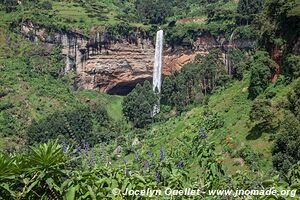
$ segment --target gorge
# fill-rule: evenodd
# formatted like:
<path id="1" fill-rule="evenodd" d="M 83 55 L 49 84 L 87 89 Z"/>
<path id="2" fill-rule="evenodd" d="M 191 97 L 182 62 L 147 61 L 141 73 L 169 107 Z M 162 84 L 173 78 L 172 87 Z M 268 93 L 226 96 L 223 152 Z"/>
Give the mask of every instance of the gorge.
<path id="1" fill-rule="evenodd" d="M 154 63 L 154 54 L 155 48 L 152 40 L 138 32 L 136 32 L 134 37 L 124 37 L 117 39 L 111 39 L 107 33 L 101 33 L 97 32 L 91 33 L 92 36 L 88 37 L 79 33 L 70 31 L 62 31 L 50 32 L 44 27 L 28 21 L 23 23 L 20 32 L 32 42 L 41 42 L 50 48 L 59 45 L 62 53 L 65 57 L 65 67 L 63 71 L 65 73 L 72 71 L 76 73 L 74 89 L 93 89 L 110 94 L 125 95 L 131 91 L 137 83 L 141 83 L 145 80 L 152 80 L 153 67 Z M 167 76 L 181 69 L 183 65 L 193 61 L 196 55 L 206 55 L 212 49 L 218 48 L 222 50 L 225 59 L 224 64 L 225 70 L 229 70 L 228 64 L 226 58 L 227 52 L 233 44 L 238 48 L 251 48 L 255 45 L 252 41 L 234 40 L 227 41 L 223 35 L 216 37 L 208 33 L 203 32 L 191 42 L 191 46 L 176 45 L 175 48 L 168 44 L 164 44 L 164 49 L 163 64 L 164 68 L 162 72 L 163 76 Z"/>

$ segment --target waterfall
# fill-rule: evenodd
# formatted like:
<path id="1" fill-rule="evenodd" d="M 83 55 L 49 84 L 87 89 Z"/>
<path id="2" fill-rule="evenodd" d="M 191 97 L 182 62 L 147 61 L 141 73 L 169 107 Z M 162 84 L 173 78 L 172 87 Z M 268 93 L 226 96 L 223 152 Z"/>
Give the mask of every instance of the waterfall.
<path id="1" fill-rule="evenodd" d="M 156 35 L 155 57 L 154 63 L 153 76 L 153 90 L 156 94 L 160 94 L 161 90 L 162 69 L 162 60 L 163 42 L 163 30 L 159 30 Z M 160 100 L 158 100 L 158 102 L 154 107 L 152 115 L 154 116 L 160 112 Z"/>
<path id="2" fill-rule="evenodd" d="M 230 49 L 234 47 L 232 47 L 233 43 L 233 39 L 235 32 L 236 28 L 232 33 L 229 40 L 228 49 L 227 53 L 225 55 L 225 66 L 227 70 L 229 75 L 231 75 L 232 71 L 231 66 L 231 61 L 229 56 L 230 54 Z"/>

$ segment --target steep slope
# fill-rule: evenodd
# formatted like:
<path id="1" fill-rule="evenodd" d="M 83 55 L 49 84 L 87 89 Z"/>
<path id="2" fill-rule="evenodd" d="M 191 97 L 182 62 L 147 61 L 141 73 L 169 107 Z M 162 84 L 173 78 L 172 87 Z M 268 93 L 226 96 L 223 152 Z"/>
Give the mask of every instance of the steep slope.
<path id="1" fill-rule="evenodd" d="M 216 150 L 223 158 L 223 163 L 226 169 L 229 174 L 234 174 L 238 171 L 252 171 L 253 177 L 257 173 L 267 173 L 272 167 L 271 156 L 272 142 L 272 133 L 259 133 L 255 131 L 255 124 L 249 120 L 249 114 L 253 101 L 248 99 L 248 90 L 249 81 L 247 77 L 243 80 L 234 82 L 226 89 L 217 92 L 210 97 L 207 105 L 196 105 L 189 111 L 179 116 L 167 117 L 166 121 L 152 125 L 146 133 L 141 147 L 138 151 L 146 153 L 150 149 L 154 152 L 158 152 L 160 148 L 163 148 L 169 156 L 173 155 L 177 151 L 185 148 L 185 143 L 191 143 L 192 138 L 199 133 L 200 129 L 204 128 L 207 132 L 208 137 L 207 142 L 213 142 L 216 146 Z M 295 82 L 289 85 L 271 85 L 268 90 L 276 93 L 272 100 L 273 107 L 282 104 L 288 92 Z M 222 120 L 224 123 L 220 128 L 210 128 L 211 124 Z M 217 117 L 210 118 L 205 116 L 207 111 L 215 113 Z M 194 161 L 189 158 L 182 158 L 184 162 L 192 163 Z M 279 110 L 276 117 L 280 119 L 283 113 Z M 190 173 L 198 173 L 196 168 Z"/>

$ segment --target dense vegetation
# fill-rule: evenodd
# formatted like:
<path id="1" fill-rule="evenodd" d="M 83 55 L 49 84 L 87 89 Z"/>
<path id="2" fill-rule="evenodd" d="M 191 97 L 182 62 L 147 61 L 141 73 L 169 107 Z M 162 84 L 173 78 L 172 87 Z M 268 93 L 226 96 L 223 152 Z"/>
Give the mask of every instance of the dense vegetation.
<path id="1" fill-rule="evenodd" d="M 124 192 L 126 188 L 136 189 L 195 188 L 207 192 L 211 189 L 267 189 L 274 186 L 277 190 L 288 189 L 300 189 L 300 134 L 300 63 L 299 48 L 300 18 L 300 3 L 295 0 L 241 0 L 237 2 L 232 0 L 190 0 L 186 1 L 172 0 L 131 0 L 70 0 L 66 1 L 50 0 L 41 1 L 31 0 L 0 0 L 0 148 L 0 199 L 136 199 L 121 194 L 113 195 L 112 189 L 117 188 Z M 212 49 L 207 56 L 197 55 L 193 61 L 164 79 L 160 97 L 148 81 L 137 85 L 133 91 L 125 97 L 111 96 L 94 91 L 76 91 L 74 83 L 75 73 L 63 74 L 64 61 L 60 53 L 61 47 L 48 48 L 38 43 L 33 44 L 22 37 L 18 32 L 21 25 L 25 20 L 42 25 L 51 31 L 73 31 L 93 37 L 93 30 L 108 34 L 111 39 L 134 36 L 137 32 L 152 39 L 159 26 L 165 30 L 165 41 L 173 50 L 180 46 L 189 47 L 199 34 L 207 33 L 217 37 L 221 35 L 228 39 L 233 35 L 240 40 L 255 41 L 257 45 L 252 48 L 239 49 L 235 47 L 226 53 L 231 65 L 225 67 L 222 58 L 225 49 Z M 159 98 L 161 102 L 161 112 L 153 117 L 152 111 Z M 288 197 L 270 196 L 252 197 L 260 199 L 288 199 Z M 194 199 L 228 198 L 223 196 L 210 197 L 202 193 Z"/>

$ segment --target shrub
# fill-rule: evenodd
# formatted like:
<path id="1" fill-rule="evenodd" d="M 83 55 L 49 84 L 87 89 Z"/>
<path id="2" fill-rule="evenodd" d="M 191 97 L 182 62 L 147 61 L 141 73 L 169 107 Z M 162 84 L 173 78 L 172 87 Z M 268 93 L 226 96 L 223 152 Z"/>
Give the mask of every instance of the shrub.
<path id="1" fill-rule="evenodd" d="M 273 166 L 278 170 L 284 172 L 282 173 L 287 173 L 293 164 L 300 160 L 300 148 L 299 150 L 300 142 L 300 111 L 300 105 L 299 101 L 300 93 L 300 81 L 297 81 L 295 86 L 294 86 L 292 91 L 288 95 L 288 102 L 289 106 L 288 107 L 289 111 L 286 112 L 285 120 L 282 123 L 280 127 L 279 133 L 274 143 L 272 152 L 273 156 Z"/>
<path id="2" fill-rule="evenodd" d="M 274 112 L 274 108 L 273 108 L 271 103 L 270 100 L 264 99 L 258 99 L 254 101 L 250 111 L 249 116 L 251 121 L 257 123 L 257 125 L 261 132 L 262 131 L 268 131 L 268 132 L 274 129 L 275 125 L 273 122 L 274 122 L 275 113 Z"/>
<path id="3" fill-rule="evenodd" d="M 145 81 L 143 85 L 137 84 L 133 91 L 127 95 L 124 99 L 122 106 L 123 112 L 126 118 L 133 123 L 134 126 L 139 128 L 143 128 L 152 122 L 152 114 L 154 106 L 158 101 L 158 97 L 157 96 L 153 91 L 151 85 L 149 81 Z"/>
<path id="4" fill-rule="evenodd" d="M 287 173 L 292 166 L 294 164 L 300 160 L 300 148 L 299 150 L 300 142 L 300 134 L 299 136 L 300 130 L 300 122 L 293 115 L 289 115 L 289 117 L 288 115 L 283 123 L 282 122 L 281 128 L 275 142 L 272 150 L 273 158 L 273 166 L 278 170 L 284 172 L 282 173 Z"/>
<path id="5" fill-rule="evenodd" d="M 90 136 L 89 134 L 92 130 L 92 116 L 90 110 L 87 108 L 80 108 L 70 111 L 60 112 L 56 112 L 41 120 L 37 122 L 33 122 L 29 127 L 27 131 L 29 143 L 41 142 L 45 142 L 50 139 L 56 139 L 61 135 L 67 138 L 71 138 L 74 140 L 79 141 L 83 139 L 88 140 Z"/>
<path id="6" fill-rule="evenodd" d="M 268 86 L 271 80 L 271 75 L 272 77 L 275 67 L 275 65 L 273 60 L 271 60 L 267 53 L 268 52 L 261 51 L 257 51 L 253 57 L 253 61 L 250 66 L 251 70 L 250 82 L 249 89 L 249 97 L 250 99 L 254 99 L 265 90 Z"/>
<path id="7" fill-rule="evenodd" d="M 287 56 L 283 64 L 282 69 L 283 73 L 287 75 L 288 76 L 293 79 L 296 78 L 300 77 L 300 56 L 295 55 L 291 54 Z"/>
<path id="8" fill-rule="evenodd" d="M 242 158 L 243 158 L 243 159 L 247 165 L 249 165 L 252 170 L 257 171 L 259 168 L 258 161 L 259 163 L 260 157 L 261 155 L 258 154 L 254 152 L 250 146 L 247 145 L 238 151 L 238 155 Z"/>
<path id="9" fill-rule="evenodd" d="M 93 114 L 95 119 L 97 123 L 101 125 L 105 125 L 108 122 L 109 118 L 107 111 L 105 108 L 99 105 L 97 105 L 93 108 L 92 112 L 93 110 Z"/>
<path id="10" fill-rule="evenodd" d="M 248 24 L 254 19 L 255 15 L 261 11 L 263 7 L 263 0 L 240 0 L 238 4 L 237 11 L 237 12 L 239 15 L 238 20 L 240 23 L 241 24 Z"/>

